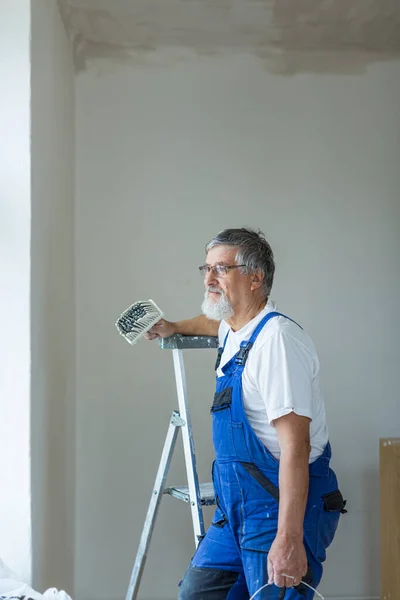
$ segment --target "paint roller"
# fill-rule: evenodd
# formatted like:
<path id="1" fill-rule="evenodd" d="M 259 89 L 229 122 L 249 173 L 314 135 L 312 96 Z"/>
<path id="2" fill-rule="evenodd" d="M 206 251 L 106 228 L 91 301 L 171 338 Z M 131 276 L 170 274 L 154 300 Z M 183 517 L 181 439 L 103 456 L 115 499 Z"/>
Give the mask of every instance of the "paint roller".
<path id="1" fill-rule="evenodd" d="M 115 325 L 118 331 L 127 342 L 133 345 L 137 343 L 164 315 L 160 308 L 155 303 L 152 299 L 144 301 L 137 301 L 127 308 L 116 321 Z"/>

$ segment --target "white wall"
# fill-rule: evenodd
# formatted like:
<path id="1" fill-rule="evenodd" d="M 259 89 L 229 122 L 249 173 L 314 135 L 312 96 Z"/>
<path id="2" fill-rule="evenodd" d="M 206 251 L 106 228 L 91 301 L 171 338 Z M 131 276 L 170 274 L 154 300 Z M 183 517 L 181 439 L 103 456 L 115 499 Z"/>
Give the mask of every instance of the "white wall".
<path id="1" fill-rule="evenodd" d="M 134 300 L 153 297 L 173 320 L 198 314 L 204 289 L 197 273 L 205 242 L 223 227 L 247 225 L 262 228 L 276 252 L 277 274 L 272 297 L 310 332 L 319 349 L 333 451 L 333 463 L 350 507 L 329 554 L 322 590 L 327 597 L 376 597 L 379 593 L 378 566 L 378 437 L 399 435 L 398 369 L 399 241 L 397 236 L 399 213 L 400 63 L 379 64 L 358 76 L 299 75 L 288 79 L 267 73 L 258 59 L 247 55 L 175 61 L 143 58 L 125 70 L 114 65 L 80 74 L 77 81 L 77 195 L 76 218 L 77 287 L 77 486 L 75 554 L 76 600 L 122 598 L 126 590 L 171 410 L 176 407 L 171 355 L 146 342 L 132 349 L 114 331 L 114 319 Z M 177 583 L 194 549 L 188 507 L 168 498 L 163 503 L 143 581 L 142 598 L 175 598 Z M 214 352 L 196 351 L 187 355 L 189 387 L 201 478 L 207 480 L 211 460 L 209 408 L 212 396 Z M 174 463 L 170 482 L 184 481 L 182 458 Z"/>
<path id="2" fill-rule="evenodd" d="M 2 86 L 0 101 L 0 327 L 1 334 L 0 355 L 0 430 L 1 434 L 0 465 L 0 557 L 20 576 L 29 580 L 31 573 L 31 536 L 29 432 L 30 420 L 30 324 L 29 316 L 30 280 L 30 131 L 29 99 L 30 95 L 30 61 L 29 52 L 30 0 L 13 0 L 13 2 L 0 1 L 0 79 Z"/>
<path id="3" fill-rule="evenodd" d="M 74 257 L 74 75 L 70 48 L 56 3 L 52 0 L 33 0 L 32 5 L 32 288 L 32 495 L 33 519 L 33 578 L 35 588 L 41 590 L 51 586 L 66 589 L 72 596 L 73 590 L 74 513 L 75 489 L 75 366 Z"/>

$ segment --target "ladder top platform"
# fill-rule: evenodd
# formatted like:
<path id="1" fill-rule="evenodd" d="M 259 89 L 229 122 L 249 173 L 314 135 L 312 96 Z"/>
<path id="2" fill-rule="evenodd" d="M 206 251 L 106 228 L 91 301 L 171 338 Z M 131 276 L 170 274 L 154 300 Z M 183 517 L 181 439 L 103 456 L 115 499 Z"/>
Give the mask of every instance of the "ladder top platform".
<path id="1" fill-rule="evenodd" d="M 177 334 L 166 338 L 160 338 L 159 345 L 161 349 L 204 349 L 211 348 L 215 349 L 218 348 L 218 337 L 210 336 L 182 336 Z"/>

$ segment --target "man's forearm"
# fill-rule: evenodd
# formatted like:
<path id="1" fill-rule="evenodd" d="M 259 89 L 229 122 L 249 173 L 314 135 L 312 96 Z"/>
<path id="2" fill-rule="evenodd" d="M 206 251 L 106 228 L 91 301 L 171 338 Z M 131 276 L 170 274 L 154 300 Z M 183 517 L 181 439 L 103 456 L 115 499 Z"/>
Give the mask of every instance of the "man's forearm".
<path id="1" fill-rule="evenodd" d="M 204 314 L 199 316 L 191 319 L 180 321 L 174 323 L 175 328 L 175 332 L 181 335 L 190 336 L 217 336 L 220 322 L 208 319 Z"/>
<path id="2" fill-rule="evenodd" d="M 304 445 L 286 448 L 281 452 L 279 471 L 279 486 L 280 492 L 279 505 L 278 536 L 290 538 L 303 538 L 303 526 L 305 510 L 307 501 L 309 481 L 309 446 L 305 443 Z"/>

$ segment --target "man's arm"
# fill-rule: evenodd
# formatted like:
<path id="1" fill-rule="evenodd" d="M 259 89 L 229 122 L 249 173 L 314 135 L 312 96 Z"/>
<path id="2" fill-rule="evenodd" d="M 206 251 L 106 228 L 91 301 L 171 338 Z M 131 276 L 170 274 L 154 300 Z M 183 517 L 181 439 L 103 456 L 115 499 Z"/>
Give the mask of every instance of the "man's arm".
<path id="1" fill-rule="evenodd" d="M 151 340 L 158 338 L 164 338 L 169 337 L 175 334 L 179 334 L 185 336 L 218 336 L 218 331 L 220 322 L 208 319 L 205 315 L 201 315 L 191 319 L 176 322 L 172 322 L 162 319 L 145 334 L 146 339 Z"/>
<path id="2" fill-rule="evenodd" d="M 309 477 L 309 462 L 310 446 L 309 429 L 310 419 L 292 412 L 274 421 L 281 451 L 279 473 L 279 487 L 280 491 L 279 504 L 278 531 L 268 556 L 268 567 L 269 579 L 280 587 L 298 585 L 307 571 L 307 560 L 303 542 L 303 523 L 308 493 Z M 294 577 L 294 580 L 282 578 L 282 573 Z"/>

